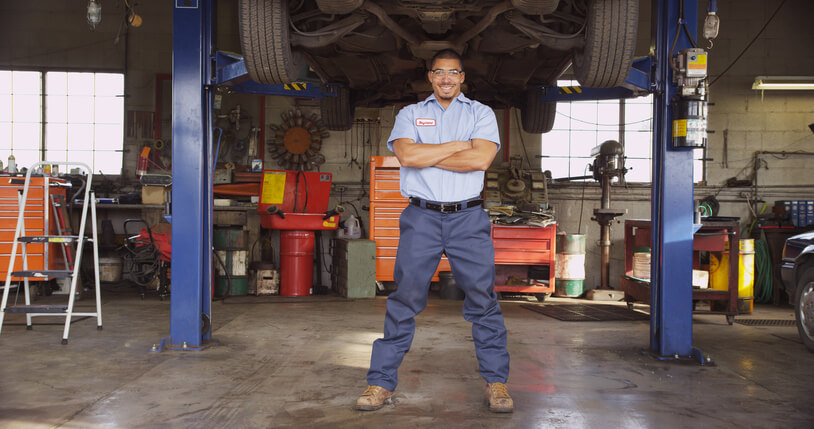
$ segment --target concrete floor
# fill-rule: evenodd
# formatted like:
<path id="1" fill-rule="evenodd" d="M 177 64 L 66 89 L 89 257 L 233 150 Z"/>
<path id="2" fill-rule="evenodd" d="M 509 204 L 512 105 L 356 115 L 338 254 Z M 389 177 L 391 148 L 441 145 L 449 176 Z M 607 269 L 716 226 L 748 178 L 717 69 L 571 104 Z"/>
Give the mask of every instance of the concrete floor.
<path id="1" fill-rule="evenodd" d="M 353 404 L 366 385 L 364 380 L 372 341 L 381 335 L 386 299 L 348 300 L 337 297 L 284 298 L 276 297 L 244 297 L 213 303 L 214 335 L 220 345 L 201 352 L 147 351 L 169 333 L 169 302 L 150 297 L 142 301 L 132 288 L 107 285 L 103 293 L 104 331 L 97 331 L 92 319 L 73 323 L 69 345 L 60 345 L 61 326 L 42 325 L 29 332 L 22 326 L 5 325 L 0 340 L 3 362 L 0 366 L 0 428 L 171 427 L 210 428 L 276 427 L 515 428 L 550 427 L 576 428 L 697 427 L 814 427 L 814 409 L 810 405 L 814 390 L 814 356 L 801 345 L 794 327 L 727 326 L 723 316 L 695 316 L 694 343 L 715 360 L 717 367 L 661 362 L 640 352 L 648 346 L 649 322 L 561 322 L 519 307 L 525 302 L 503 302 L 512 361 L 509 385 L 517 410 L 511 415 L 494 415 L 483 406 L 483 382 L 478 374 L 469 324 L 461 318 L 461 302 L 433 299 L 417 321 L 417 337 L 401 368 L 395 404 L 374 412 L 355 412 Z M 751 318 L 793 318 L 789 308 L 759 307 Z M 547 305 L 574 301 L 550 298 Z M 20 315 L 9 315 L 8 322 L 21 322 Z M 83 300 L 79 307 L 91 306 L 91 300 Z"/>

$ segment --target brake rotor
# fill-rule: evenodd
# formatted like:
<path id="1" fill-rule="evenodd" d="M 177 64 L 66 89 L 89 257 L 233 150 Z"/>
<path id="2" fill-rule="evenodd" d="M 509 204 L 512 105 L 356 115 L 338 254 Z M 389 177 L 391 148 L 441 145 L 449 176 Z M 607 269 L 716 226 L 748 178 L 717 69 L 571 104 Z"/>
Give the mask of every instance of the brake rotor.
<path id="1" fill-rule="evenodd" d="M 311 135 L 306 129 L 301 126 L 297 126 L 288 130 L 285 134 L 283 140 L 286 150 L 291 153 L 298 154 L 305 153 L 310 146 L 311 142 Z"/>
<path id="2" fill-rule="evenodd" d="M 285 112 L 281 114 L 282 123 L 278 125 L 270 125 L 270 129 L 274 134 L 273 141 L 269 148 L 271 158 L 277 160 L 278 166 L 290 170 L 310 170 L 321 164 L 320 159 L 324 159 L 319 153 L 323 139 L 329 136 L 327 129 L 315 113 L 306 118 L 300 110 Z"/>

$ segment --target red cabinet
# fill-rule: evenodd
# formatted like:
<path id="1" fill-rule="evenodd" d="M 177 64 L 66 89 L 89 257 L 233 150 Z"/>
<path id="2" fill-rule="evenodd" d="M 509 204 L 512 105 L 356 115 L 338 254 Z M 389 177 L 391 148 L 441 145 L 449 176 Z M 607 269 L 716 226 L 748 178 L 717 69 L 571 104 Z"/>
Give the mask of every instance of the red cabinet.
<path id="1" fill-rule="evenodd" d="M 540 294 L 553 292 L 555 283 L 556 225 L 551 225 L 546 227 L 524 226 L 509 226 L 492 224 L 492 238 L 495 249 L 496 279 L 495 290 L 499 292 L 511 292 Z M 547 285 L 538 278 L 530 284 L 519 284 L 515 279 L 524 280 L 532 277 L 529 272 L 529 267 L 544 265 L 547 269 Z"/>
<path id="2" fill-rule="evenodd" d="M 626 219 L 625 224 L 625 274 L 621 276 L 620 281 L 621 288 L 625 293 L 625 298 L 630 307 L 635 300 L 646 304 L 650 304 L 651 287 L 649 279 L 642 279 L 633 277 L 633 255 L 635 247 L 651 245 L 651 222 L 647 220 Z M 739 261 L 739 251 L 738 238 L 740 234 L 738 220 L 703 220 L 702 224 L 693 237 L 693 269 L 699 269 L 699 251 L 712 252 L 724 252 L 728 242 L 736 243 L 729 246 L 729 261 Z M 680 286 L 692 288 L 693 312 L 697 314 L 724 314 L 728 323 L 732 324 L 738 312 L 738 263 L 729 263 L 729 290 L 704 289 L 694 288 L 690 285 Z M 694 309 L 697 301 L 709 301 L 722 309 L 719 311 L 709 311 Z"/>
<path id="3" fill-rule="evenodd" d="M 370 160 L 371 177 L 370 190 L 370 239 L 376 241 L 376 281 L 393 281 L 393 274 L 399 239 L 399 217 L 401 213 L 408 204 L 407 199 L 402 196 L 399 189 L 399 174 L 400 164 L 395 156 L 372 156 Z M 432 281 L 438 281 L 438 271 L 451 271 L 447 258 L 443 256 L 438 268 L 433 276 Z"/>
<path id="4" fill-rule="evenodd" d="M 554 274 L 556 231 L 556 225 L 545 227 L 492 225 L 492 238 L 495 248 L 496 282 L 495 290 L 500 292 L 551 293 L 554 289 Z M 372 156 L 370 162 L 371 173 L 370 238 L 376 242 L 376 281 L 393 281 L 393 271 L 399 238 L 399 216 L 408 203 L 399 190 L 399 163 L 395 156 Z M 521 285 L 511 284 L 513 278 L 528 279 L 529 266 L 547 266 L 548 284 L 541 282 Z M 438 281 L 438 271 L 450 271 L 449 261 L 443 257 L 432 281 Z"/>
<path id="5" fill-rule="evenodd" d="M 51 233 L 56 234 L 56 226 L 50 195 L 60 195 L 63 202 L 65 195 L 65 187 L 52 187 L 51 184 L 64 181 L 48 177 L 32 177 L 28 193 L 24 219 L 25 235 L 47 235 Z M 25 178 L 17 176 L 0 176 L 0 279 L 5 280 L 12 248 L 19 210 L 18 201 L 18 191 L 23 189 Z M 64 264 L 61 253 L 57 244 L 27 244 L 28 270 L 64 269 Z M 15 270 L 22 270 L 23 262 L 21 244 L 18 244 L 17 257 L 15 263 Z M 37 281 L 48 280 L 44 278 L 29 278 L 29 281 Z M 11 278 L 15 281 L 21 281 L 21 278 Z"/>

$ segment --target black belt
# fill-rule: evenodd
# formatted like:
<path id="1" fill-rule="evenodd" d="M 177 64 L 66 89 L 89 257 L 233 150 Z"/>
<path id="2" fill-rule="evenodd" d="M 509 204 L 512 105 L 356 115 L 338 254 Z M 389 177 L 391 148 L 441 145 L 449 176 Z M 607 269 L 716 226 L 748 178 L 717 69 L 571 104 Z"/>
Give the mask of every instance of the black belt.
<path id="1" fill-rule="evenodd" d="M 475 199 L 466 201 L 447 203 L 434 203 L 419 199 L 420 198 L 410 197 L 409 200 L 410 204 L 443 213 L 454 213 L 464 209 L 482 205 L 483 201 L 482 199 Z"/>

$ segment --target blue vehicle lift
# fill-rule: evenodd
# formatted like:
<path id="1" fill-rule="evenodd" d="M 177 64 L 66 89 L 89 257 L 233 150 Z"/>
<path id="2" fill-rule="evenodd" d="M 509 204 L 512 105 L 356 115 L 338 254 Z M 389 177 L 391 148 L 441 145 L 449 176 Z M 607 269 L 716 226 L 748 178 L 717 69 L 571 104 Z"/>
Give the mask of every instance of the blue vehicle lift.
<path id="1" fill-rule="evenodd" d="M 698 0 L 653 1 L 654 26 L 652 37 L 656 54 L 652 76 L 654 98 L 653 171 L 651 198 L 652 245 L 650 354 L 660 359 L 695 360 L 702 364 L 712 363 L 692 343 L 692 247 L 694 231 L 693 214 L 694 209 L 692 148 L 673 148 L 672 143 L 672 122 L 674 113 L 670 102 L 677 92 L 677 87 L 673 82 L 673 71 L 670 65 L 672 55 L 683 49 L 692 47 L 692 41 L 686 37 L 697 37 Z"/>
<path id="2" fill-rule="evenodd" d="M 651 91 L 652 86 L 650 78 L 650 72 L 652 65 L 651 57 L 643 57 L 633 61 L 632 67 L 625 81 L 625 85 L 611 88 L 592 88 L 577 86 L 570 86 L 560 87 L 551 85 L 539 86 L 544 90 L 541 100 L 545 102 L 568 101 L 603 100 L 612 99 L 631 98 L 649 94 Z"/>
<path id="3" fill-rule="evenodd" d="M 173 219 L 185 219 L 173 224 L 173 279 L 171 305 L 170 337 L 162 341 L 162 347 L 177 350 L 200 350 L 211 344 L 212 238 L 212 124 L 213 86 L 217 84 L 244 85 L 242 92 L 260 91 L 256 83 L 246 82 L 245 66 L 239 57 L 214 53 L 212 39 L 212 26 L 215 11 L 212 0 L 175 0 L 173 16 L 173 182 L 172 201 Z M 653 2 L 655 56 L 651 61 L 637 61 L 627 80 L 633 87 L 646 88 L 654 93 L 654 134 L 653 179 L 651 203 L 653 234 L 652 248 L 650 353 L 660 359 L 696 360 L 702 363 L 708 363 L 701 352 L 692 346 L 692 293 L 691 284 L 693 224 L 693 176 L 692 148 L 672 148 L 671 138 L 672 109 L 669 102 L 678 89 L 672 81 L 671 54 L 692 45 L 685 35 L 697 33 L 698 0 L 657 0 Z M 617 89 L 603 90 L 582 88 L 573 95 L 559 87 L 545 96 L 544 101 L 629 97 L 633 95 Z M 278 95 L 298 95 L 319 99 L 322 89 L 308 82 L 303 89 L 277 86 Z M 262 94 L 275 93 L 274 85 L 262 85 Z M 687 32 L 683 34 L 681 25 L 686 25 Z"/>
<path id="4" fill-rule="evenodd" d="M 214 160 L 212 146 L 212 107 L 213 103 L 211 50 L 214 9 L 212 0 L 175 0 L 173 9 L 172 146 L 173 168 L 172 211 L 172 240 L 173 244 L 170 336 L 161 341 L 161 347 L 153 350 L 201 350 L 211 344 L 212 248 L 212 191 L 213 181 L 211 165 Z"/>
<path id="5" fill-rule="evenodd" d="M 217 51 L 215 55 L 215 64 L 216 74 L 214 78 L 214 84 L 221 85 L 228 85 L 237 92 L 266 95 L 304 97 L 318 99 L 323 97 L 322 89 L 318 81 L 305 81 L 282 85 L 261 84 L 250 80 L 243 57 L 225 52 Z"/>

